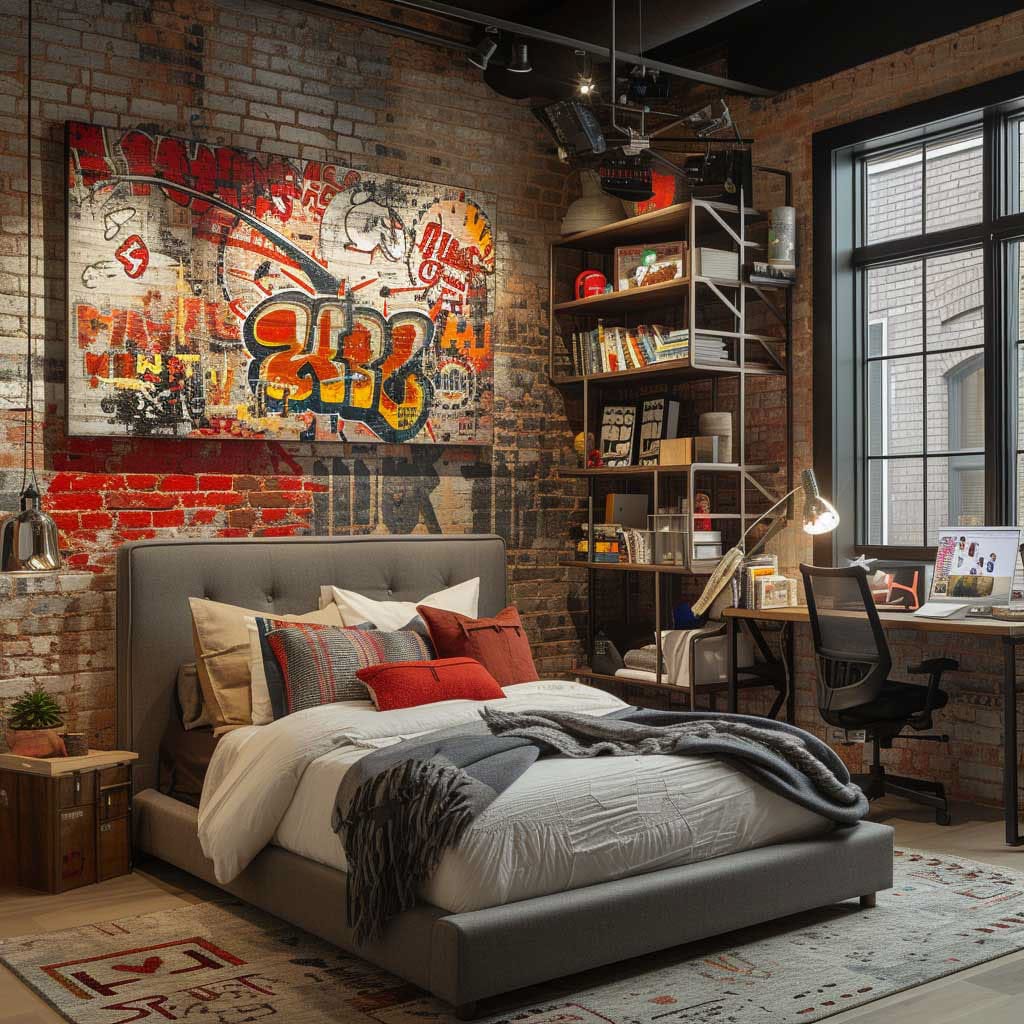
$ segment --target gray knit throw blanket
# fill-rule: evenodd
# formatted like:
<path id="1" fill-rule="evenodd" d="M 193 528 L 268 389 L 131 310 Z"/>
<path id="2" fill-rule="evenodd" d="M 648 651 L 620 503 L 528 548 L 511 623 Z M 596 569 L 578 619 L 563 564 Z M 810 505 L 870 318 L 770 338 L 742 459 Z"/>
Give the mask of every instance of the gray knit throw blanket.
<path id="1" fill-rule="evenodd" d="M 418 890 L 433 874 L 446 850 L 457 844 L 474 820 L 540 756 L 581 757 L 661 754 L 718 757 L 729 761 L 775 792 L 843 826 L 851 826 L 865 816 L 869 804 L 834 751 L 816 737 L 791 725 L 767 719 L 715 713 L 681 713 L 628 708 L 603 717 L 544 711 L 513 714 L 484 707 L 480 723 L 455 727 L 369 753 L 349 769 L 338 791 L 332 825 L 343 841 L 348 866 L 347 916 L 359 942 L 380 938 L 388 919 L 416 904 Z"/>

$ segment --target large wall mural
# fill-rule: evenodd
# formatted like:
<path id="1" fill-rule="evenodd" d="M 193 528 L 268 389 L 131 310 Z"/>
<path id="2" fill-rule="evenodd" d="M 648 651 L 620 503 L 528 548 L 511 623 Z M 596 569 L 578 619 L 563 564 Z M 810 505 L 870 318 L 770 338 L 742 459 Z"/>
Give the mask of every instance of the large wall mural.
<path id="1" fill-rule="evenodd" d="M 67 142 L 68 292 L 68 424 L 70 434 L 483 445 L 492 442 L 494 247 L 487 196 L 470 197 L 461 189 L 177 139 L 140 130 L 118 130 L 71 122 Z"/>

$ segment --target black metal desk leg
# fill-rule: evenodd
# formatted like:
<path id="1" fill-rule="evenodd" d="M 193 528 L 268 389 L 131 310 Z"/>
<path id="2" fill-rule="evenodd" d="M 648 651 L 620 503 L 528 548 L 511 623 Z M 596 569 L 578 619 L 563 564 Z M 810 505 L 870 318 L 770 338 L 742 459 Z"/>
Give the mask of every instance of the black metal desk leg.
<path id="1" fill-rule="evenodd" d="M 737 676 L 737 663 L 738 659 L 737 644 L 739 621 L 736 617 L 728 617 L 727 622 L 727 642 L 726 646 L 727 666 L 727 704 L 729 713 L 737 713 L 738 709 Z"/>
<path id="2" fill-rule="evenodd" d="M 1021 846 L 1024 842 L 1019 830 L 1018 774 L 1017 712 L 1016 687 L 1016 640 L 1012 638 L 1004 638 L 1003 721 L 1004 728 L 1003 745 L 1004 809 L 1007 845 Z"/>
<path id="3" fill-rule="evenodd" d="M 797 678 L 795 662 L 795 643 L 794 639 L 795 629 L 793 623 L 786 623 L 784 627 L 786 634 L 783 641 L 785 645 L 786 657 L 787 688 L 786 711 L 786 719 L 789 724 L 796 724 L 796 697 L 795 693 Z"/>

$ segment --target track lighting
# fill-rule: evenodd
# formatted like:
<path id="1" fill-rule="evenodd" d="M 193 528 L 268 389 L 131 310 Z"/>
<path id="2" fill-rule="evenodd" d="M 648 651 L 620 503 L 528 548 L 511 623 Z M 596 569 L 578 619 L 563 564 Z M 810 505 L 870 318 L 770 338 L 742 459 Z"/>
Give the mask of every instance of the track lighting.
<path id="1" fill-rule="evenodd" d="M 488 26 L 479 40 L 467 56 L 467 62 L 483 71 L 486 70 L 491 59 L 497 50 L 499 34 L 496 28 Z"/>
<path id="2" fill-rule="evenodd" d="M 514 40 L 512 47 L 512 56 L 507 66 L 508 72 L 521 73 L 530 73 L 533 69 L 529 58 L 528 45 L 525 41 L 519 40 Z"/>

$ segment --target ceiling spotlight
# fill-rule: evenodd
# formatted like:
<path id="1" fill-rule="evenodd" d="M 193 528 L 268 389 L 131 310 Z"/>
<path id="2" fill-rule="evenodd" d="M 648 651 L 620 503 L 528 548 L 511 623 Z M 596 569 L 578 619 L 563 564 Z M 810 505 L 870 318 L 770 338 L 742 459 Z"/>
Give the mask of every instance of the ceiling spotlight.
<path id="1" fill-rule="evenodd" d="M 497 50 L 498 46 L 498 29 L 489 25 L 473 48 L 467 55 L 467 62 L 483 71 L 487 69 L 489 62 Z"/>
<path id="2" fill-rule="evenodd" d="M 529 58 L 528 45 L 525 41 L 517 40 L 513 42 L 512 51 L 512 56 L 507 66 L 508 72 L 521 73 L 530 73 L 533 69 Z"/>
<path id="3" fill-rule="evenodd" d="M 577 48 L 574 52 L 577 67 L 576 82 L 576 89 L 580 96 L 587 98 L 594 98 L 597 94 L 597 88 L 595 84 L 589 54 L 585 51 Z"/>

